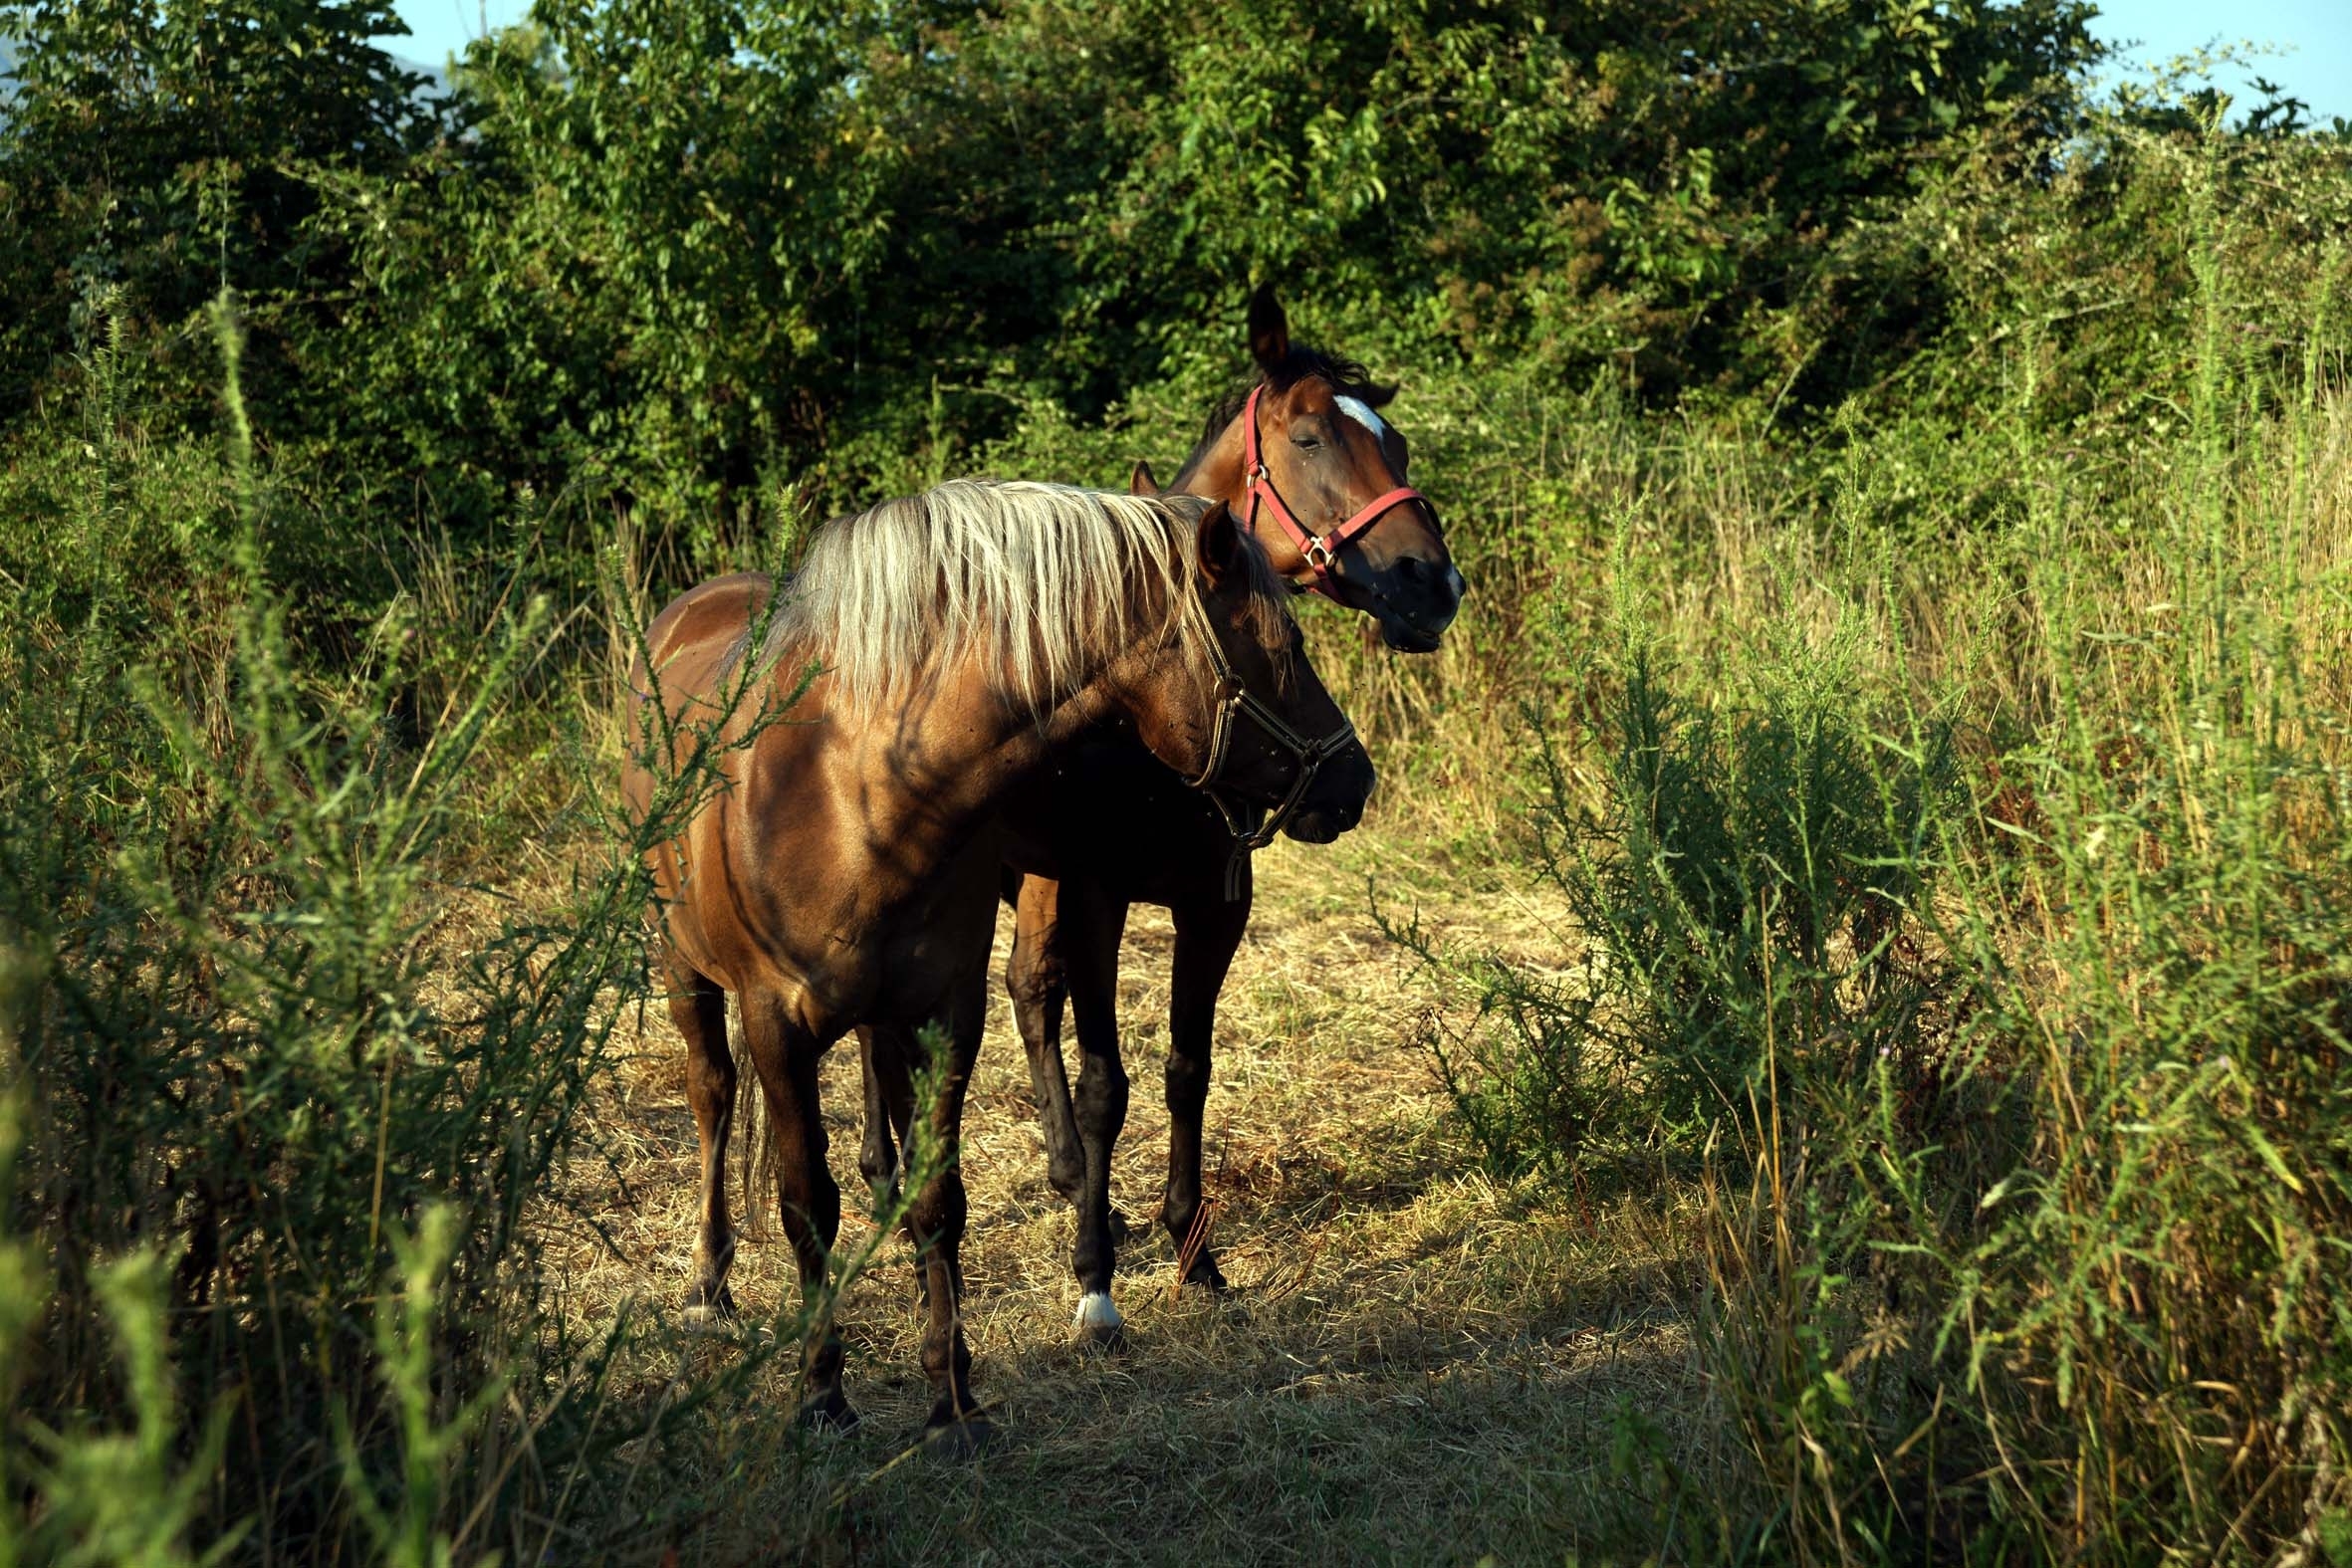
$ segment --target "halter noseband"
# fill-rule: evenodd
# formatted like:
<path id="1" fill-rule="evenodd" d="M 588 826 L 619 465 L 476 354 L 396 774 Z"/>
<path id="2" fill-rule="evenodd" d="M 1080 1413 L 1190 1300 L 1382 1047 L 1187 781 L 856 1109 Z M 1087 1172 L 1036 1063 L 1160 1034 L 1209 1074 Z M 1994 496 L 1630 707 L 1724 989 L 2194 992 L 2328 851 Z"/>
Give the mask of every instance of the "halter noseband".
<path id="1" fill-rule="evenodd" d="M 1217 807 L 1236 841 L 1227 869 L 1224 890 L 1228 903 L 1240 899 L 1240 877 L 1253 851 L 1268 846 L 1293 818 L 1323 765 L 1356 741 L 1352 723 L 1342 716 L 1338 730 L 1311 742 L 1297 733 L 1267 704 L 1251 693 L 1219 652 L 1215 652 L 1218 688 L 1208 759 L 1200 775 L 1187 781 L 1190 786 L 1203 790 Z M 1228 760 L 1238 719 L 1252 721 L 1269 740 L 1293 758 L 1297 770 L 1289 790 L 1271 812 L 1258 808 L 1259 820 L 1253 825 L 1250 808 L 1233 804 L 1216 786 Z"/>
<path id="2" fill-rule="evenodd" d="M 1250 498 L 1246 526 L 1255 533 L 1259 508 L 1265 506 L 1299 551 L 1310 572 L 1309 590 L 1337 599 L 1330 585 L 1338 550 L 1371 527 L 1381 516 L 1406 501 L 1419 501 L 1427 508 L 1426 498 L 1415 488 L 1400 486 L 1377 497 L 1324 536 L 1316 537 L 1302 525 L 1276 490 L 1262 455 L 1257 414 L 1263 384 L 1250 392 L 1243 414 L 1245 437 L 1245 475 Z"/>

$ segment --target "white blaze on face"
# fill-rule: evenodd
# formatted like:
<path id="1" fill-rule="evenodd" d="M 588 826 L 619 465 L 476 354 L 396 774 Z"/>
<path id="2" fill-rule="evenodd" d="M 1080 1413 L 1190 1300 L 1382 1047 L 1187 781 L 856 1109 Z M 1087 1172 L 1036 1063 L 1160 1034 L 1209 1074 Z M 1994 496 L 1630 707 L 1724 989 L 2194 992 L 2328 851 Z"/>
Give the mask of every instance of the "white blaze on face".
<path id="1" fill-rule="evenodd" d="M 1360 399 L 1346 394 L 1334 397 L 1334 403 L 1341 411 L 1371 432 L 1376 440 L 1385 436 L 1386 428 L 1378 413 Z"/>

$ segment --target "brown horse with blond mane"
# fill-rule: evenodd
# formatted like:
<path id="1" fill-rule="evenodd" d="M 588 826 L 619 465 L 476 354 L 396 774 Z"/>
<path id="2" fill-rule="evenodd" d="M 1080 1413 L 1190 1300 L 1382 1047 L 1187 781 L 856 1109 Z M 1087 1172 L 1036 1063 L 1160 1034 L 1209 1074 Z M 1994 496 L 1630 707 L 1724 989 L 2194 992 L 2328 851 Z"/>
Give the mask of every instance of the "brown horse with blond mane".
<path id="1" fill-rule="evenodd" d="M 1018 912 L 1007 982 L 1025 1045 L 1048 1151 L 1050 1183 L 1078 1211 L 1072 1262 L 1080 1293 L 1074 1327 L 1081 1340 L 1114 1342 L 1121 1322 L 1110 1295 L 1116 1243 L 1124 1229 L 1109 1201 L 1109 1162 L 1129 1101 L 1115 1007 L 1118 954 L 1128 907 L 1137 902 L 1168 907 L 1175 930 L 1165 1090 L 1172 1131 L 1160 1219 L 1186 1267 L 1186 1283 L 1225 1288 L 1202 1213 L 1202 1150 L 1216 1003 L 1251 913 L 1251 853 L 1281 831 L 1314 842 L 1329 837 L 1316 825 L 1192 788 L 1118 724 L 1107 724 L 1006 797 L 1006 895 Z M 1215 410 L 1171 491 L 1216 498 L 1254 533 L 1274 569 L 1294 583 L 1372 616 L 1393 649 L 1433 651 L 1465 592 L 1432 505 L 1408 484 L 1407 441 L 1378 411 L 1394 395 L 1351 360 L 1292 342 L 1287 316 L 1270 288 L 1260 288 L 1249 306 L 1248 340 L 1259 373 Z M 874 1183 L 889 1180 L 904 1120 L 890 1117 L 869 1071 L 862 1171 Z M 1074 1014 L 1082 1068 L 1072 1096 L 1058 1039 L 1065 996 Z M 1154 494 L 1148 470 L 1138 464 L 1133 488 Z"/>
<path id="2" fill-rule="evenodd" d="M 818 1059 L 845 1031 L 870 1024 L 889 1116 L 910 1123 L 916 1030 L 937 1024 L 946 1040 L 930 1131 L 942 1156 L 905 1215 L 923 1288 L 922 1360 L 936 1397 L 926 1426 L 939 1448 L 967 1452 L 985 1433 L 959 1317 L 965 1198 L 954 1150 L 985 1011 L 986 970 L 1003 851 L 997 813 L 1008 795 L 1086 729 L 1115 716 L 1166 766 L 1238 800 L 1291 809 L 1328 835 L 1354 823 L 1374 782 L 1370 762 L 1309 664 L 1265 555 L 1221 504 L 965 480 L 825 526 L 786 583 L 740 574 L 692 588 L 652 621 L 631 674 L 630 722 L 647 743 L 623 781 L 632 810 L 650 813 L 693 769 L 716 774 L 648 858 L 701 1150 L 702 1202 L 689 1310 L 724 1313 L 734 1240 L 723 1177 L 738 1080 L 724 998 L 738 997 L 744 1048 L 768 1109 L 782 1215 L 807 1299 L 817 1300 L 840 1216 L 818 1100 Z M 805 1413 L 821 1425 L 848 1426 L 840 1339 L 826 1313 L 814 1314 L 804 1351 Z"/>

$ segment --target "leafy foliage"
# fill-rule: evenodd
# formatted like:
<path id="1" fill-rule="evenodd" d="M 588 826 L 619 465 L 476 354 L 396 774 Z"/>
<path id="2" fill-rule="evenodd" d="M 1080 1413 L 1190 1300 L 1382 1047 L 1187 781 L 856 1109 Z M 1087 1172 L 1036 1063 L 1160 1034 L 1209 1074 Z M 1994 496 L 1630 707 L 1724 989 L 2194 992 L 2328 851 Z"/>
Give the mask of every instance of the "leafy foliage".
<path id="1" fill-rule="evenodd" d="M 0 329 L 0 406 L 20 410 L 68 346 L 93 291 L 113 286 L 143 333 L 181 336 L 156 344 L 180 377 L 205 378 L 208 334 L 182 335 L 220 289 L 231 287 L 290 310 L 315 305 L 340 286 L 346 271 L 308 232 L 320 205 L 305 171 L 320 166 L 378 176 L 398 170 L 430 124 L 415 96 L 424 84 L 368 41 L 401 25 L 381 0 L 256 0 L 222 5 L 191 0 L 36 0 L 11 8 L 18 33 L 15 87 L 0 137 L 0 181 L 13 216 L 0 245 L 0 284 L 11 309 Z"/>
<path id="2" fill-rule="evenodd" d="M 1992 1560 L 2155 1561 L 2163 1549 L 2219 1559 L 2319 1551 L 2341 1500 L 2352 1318 L 2316 1278 L 2343 1251 L 2352 1174 L 2342 1137 L 2346 865 L 2342 542 L 2347 455 L 2341 386 L 2323 354 L 2284 366 L 2269 336 L 2232 331 L 2256 280 L 2233 277 L 2222 145 L 2182 149 L 2192 296 L 2172 344 L 2173 422 L 2127 439 L 2132 468 L 2087 474 L 2023 404 L 2002 420 L 2009 483 L 1999 530 L 1968 526 L 1985 458 L 1919 417 L 1850 438 L 1832 516 L 1774 535 L 1753 560 L 1724 540 L 1616 562 L 1618 654 L 1554 660 L 1587 684 L 1546 690 L 1584 724 L 1583 745 L 1557 745 L 1537 706 L 1526 869 L 1562 899 L 1582 953 L 1470 962 L 1421 944 L 1455 1010 L 1433 1042 L 1467 1129 L 1496 1169 L 1543 1175 L 1564 1201 L 1676 1147 L 1699 1159 L 1709 1290 L 1693 1320 L 1721 1413 L 1743 1441 L 1738 1497 L 1704 1496 L 1684 1473 L 1662 1473 L 1660 1506 L 1711 1511 L 1718 1551 L 1780 1561 L 1884 1561 L 1965 1544 Z M 1693 591 L 1757 598 L 1699 629 L 1662 611 L 1659 585 L 1694 569 L 1741 573 Z M 2009 349 L 2010 371 L 2032 388 L 2044 364 L 2032 343 Z"/>
<path id="3" fill-rule="evenodd" d="M 620 1009 L 642 996 L 638 824 L 596 819 L 576 766 L 612 761 L 578 725 L 641 593 L 784 549 L 801 519 L 978 466 L 1118 484 L 1139 447 L 1173 459 L 1239 360 L 1238 304 L 1260 279 L 1406 388 L 1418 482 L 1441 498 L 1474 606 L 1434 660 L 1386 661 L 1310 608 L 1309 636 L 1395 785 L 1497 813 L 1509 772 L 1526 809 L 1465 842 L 1517 854 L 1577 930 L 1555 956 L 1461 955 L 1406 927 L 1461 1010 L 1429 1042 L 1482 1161 L 1537 1199 L 1664 1168 L 1704 1213 L 1707 1292 L 1690 1317 L 1741 1467 L 1707 1497 L 1640 1412 L 1619 1417 L 1612 1470 L 1731 1554 L 1813 1559 L 1952 1553 L 2340 1555 L 2345 1538 L 2344 1069 L 2343 394 L 2352 147 L 2274 97 L 2238 116 L 2184 83 L 2088 102 L 2089 8 L 2076 0 L 1399 4 L 540 0 L 529 25 L 476 45 L 440 101 L 366 40 L 397 27 L 376 0 L 37 0 L 9 8 L 19 75 L 0 132 L 0 1017 L 12 1046 L 0 1257 L 0 1527 L 21 1556 L 96 1559 L 544 1557 L 539 1516 L 587 1486 L 642 1541 L 696 1509 L 663 1445 L 710 1443 L 729 1481 L 751 1460 L 726 1423 L 769 1351 L 683 1377 L 668 1338 L 554 1311 L 538 1267 Z M 451 890 L 498 850 L 566 834 L 597 847 L 536 910 L 459 931 Z M 215 323 L 249 334 L 221 377 Z"/>
<path id="4" fill-rule="evenodd" d="M 28 10 L 25 99 L 0 137 L 0 173 L 33 223 L 1 262 L 25 306 L 1 397 L 20 409 L 74 336 L 74 311 L 96 281 L 118 281 L 138 335 L 169 344 L 222 283 L 241 289 L 263 333 L 253 394 L 277 440 L 314 446 L 338 473 L 412 473 L 442 510 L 486 529 L 518 488 L 608 491 L 686 525 L 705 552 L 745 513 L 786 511 L 808 489 L 834 506 L 903 478 L 908 451 L 971 452 L 1044 403 L 1091 421 L 1162 377 L 1202 391 L 1230 361 L 1222 321 L 1254 278 L 1349 303 L 1348 327 L 1422 362 L 1520 360 L 1572 378 L 1607 369 L 1651 399 L 1772 390 L 1801 407 L 1881 375 L 1936 325 L 1933 266 L 1852 282 L 1851 237 L 1986 140 L 2028 147 L 2069 125 L 2091 45 L 2077 0 L 1948 7 L 1884 0 L 1817 6 L 1687 0 L 1663 15 L 1602 6 L 1306 7 L 1284 0 L 1208 9 L 1150 0 L 1107 6 L 743 6 L 728 0 L 542 0 L 531 26 L 476 46 L 443 116 L 362 36 L 391 23 L 379 7 L 326 0 L 255 10 L 117 0 Z M 200 378 L 178 365 L 187 408 L 201 410 Z M 1826 361 L 1809 345 L 1833 333 L 1848 353 Z"/>

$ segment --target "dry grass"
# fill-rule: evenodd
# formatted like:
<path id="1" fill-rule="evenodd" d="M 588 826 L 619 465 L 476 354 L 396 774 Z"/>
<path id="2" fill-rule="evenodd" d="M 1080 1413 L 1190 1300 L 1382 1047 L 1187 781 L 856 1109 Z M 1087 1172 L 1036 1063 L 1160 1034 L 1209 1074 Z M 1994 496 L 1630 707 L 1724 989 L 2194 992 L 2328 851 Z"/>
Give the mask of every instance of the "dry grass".
<path id="1" fill-rule="evenodd" d="M 781 1419 L 794 1400 L 787 1362 L 764 1368 L 754 1400 L 703 1414 L 697 1439 L 639 1457 L 634 1493 L 574 1504 L 575 1541 L 717 1564 L 796 1556 L 862 1561 L 1471 1560 L 1628 1554 L 1666 1528 L 1641 1465 L 1610 1464 L 1628 1407 L 1671 1430 L 1666 1445 L 1686 1462 L 1713 1442 L 1696 1436 L 1704 1395 L 1680 1312 L 1698 1265 L 1680 1196 L 1570 1213 L 1485 1179 L 1446 1127 L 1444 1098 L 1414 1040 L 1429 1001 L 1373 925 L 1366 878 L 1457 940 L 1514 953 L 1558 952 L 1554 912 L 1375 826 L 1326 851 L 1284 843 L 1261 857 L 1257 915 L 1223 999 L 1206 1177 L 1230 1300 L 1173 1294 L 1175 1247 L 1153 1222 L 1168 1136 L 1156 1079 L 1165 1050 L 1170 925 L 1160 910 L 1135 912 L 1120 986 L 1133 1096 L 1113 1196 L 1143 1233 L 1123 1250 L 1118 1290 L 1129 1346 L 1106 1358 L 1069 1347 L 1071 1215 L 1050 1189 L 1010 1008 L 997 998 L 966 1120 L 968 1333 L 1002 1439 L 973 1466 L 900 1458 L 925 1414 L 907 1246 L 893 1237 L 844 1303 L 851 1400 L 866 1419 L 854 1436 L 805 1442 Z M 656 1008 L 631 1034 L 602 1122 L 620 1176 L 580 1168 L 572 1195 L 597 1226 L 568 1226 L 547 1259 L 574 1319 L 594 1328 L 632 1299 L 666 1309 L 685 1291 L 692 1234 L 695 1132 L 683 1101 L 681 1045 Z M 847 1196 L 844 1245 L 868 1234 L 854 1161 L 861 1130 L 854 1052 L 838 1048 L 823 1069 L 832 1164 Z M 790 1253 L 772 1225 L 740 1248 L 731 1283 L 753 1324 L 792 1300 Z M 720 1367 L 738 1347 L 662 1334 L 628 1397 L 653 1399 L 679 1366 Z"/>
<path id="2" fill-rule="evenodd" d="M 1742 1440 L 1704 1376 L 1687 1325 L 1707 1273 L 1703 1196 L 1688 1182 L 1626 1180 L 1594 1207 L 1490 1182 L 1449 1124 L 1447 1101 L 1418 1045 L 1433 996 L 1378 934 L 1367 883 L 1390 908 L 1414 906 L 1441 945 L 1550 970 L 1578 950 L 1559 907 L 1506 871 L 1513 716 L 1499 701 L 1432 707 L 1423 684 L 1339 622 L 1313 625 L 1318 656 L 1394 771 L 1370 825 L 1326 850 L 1284 843 L 1260 857 L 1258 910 L 1221 1007 L 1206 1165 L 1230 1301 L 1171 1295 L 1176 1248 L 1154 1224 L 1168 1125 L 1160 1097 L 1171 929 L 1159 910 L 1132 916 L 1120 989 L 1133 1100 L 1114 1178 L 1114 1198 L 1141 1233 L 1123 1250 L 1118 1292 L 1129 1348 L 1102 1358 L 1069 1347 L 1071 1215 L 1050 1189 L 1010 1009 L 996 997 L 966 1121 L 968 1331 L 1001 1442 L 970 1467 L 904 1457 L 926 1410 L 906 1245 L 893 1237 L 843 1305 L 858 1433 L 810 1443 L 792 1429 L 789 1357 L 761 1368 L 752 1399 L 703 1411 L 682 1440 L 644 1454 L 626 1493 L 572 1501 L 562 1527 L 583 1554 L 714 1564 L 776 1560 L 1130 1561 L 1705 1559 L 1729 1527 Z M 683 1297 L 691 1247 L 695 1134 L 683 1102 L 681 1045 L 656 1008 L 628 1035 L 599 1128 L 619 1177 L 584 1163 L 567 1194 L 596 1225 L 564 1227 L 548 1258 L 576 1324 L 597 1328 L 634 1300 L 666 1311 Z M 1777 540 L 1721 523 L 1711 578 L 1665 577 L 1670 614 L 1703 666 L 1709 629 L 1779 614 L 1818 629 L 1831 617 L 1805 535 Z M 2005 670 L 2013 626 L 1930 596 L 1904 612 L 1926 656 L 1967 672 Z M 847 1197 L 844 1243 L 864 1240 L 855 1059 L 843 1048 L 824 1067 L 833 1167 Z M 753 1333 L 796 1297 L 788 1250 L 772 1230 L 741 1246 L 732 1281 Z M 658 1399 L 680 1369 L 719 1370 L 742 1351 L 661 1331 L 636 1362 L 622 1399 Z M 1450 665 L 1436 684 L 1498 690 Z M 2342 421 L 2319 456 L 2340 468 Z M 1868 582 L 1864 610 L 1898 614 Z M 560 849 L 526 883 L 560 875 Z"/>

